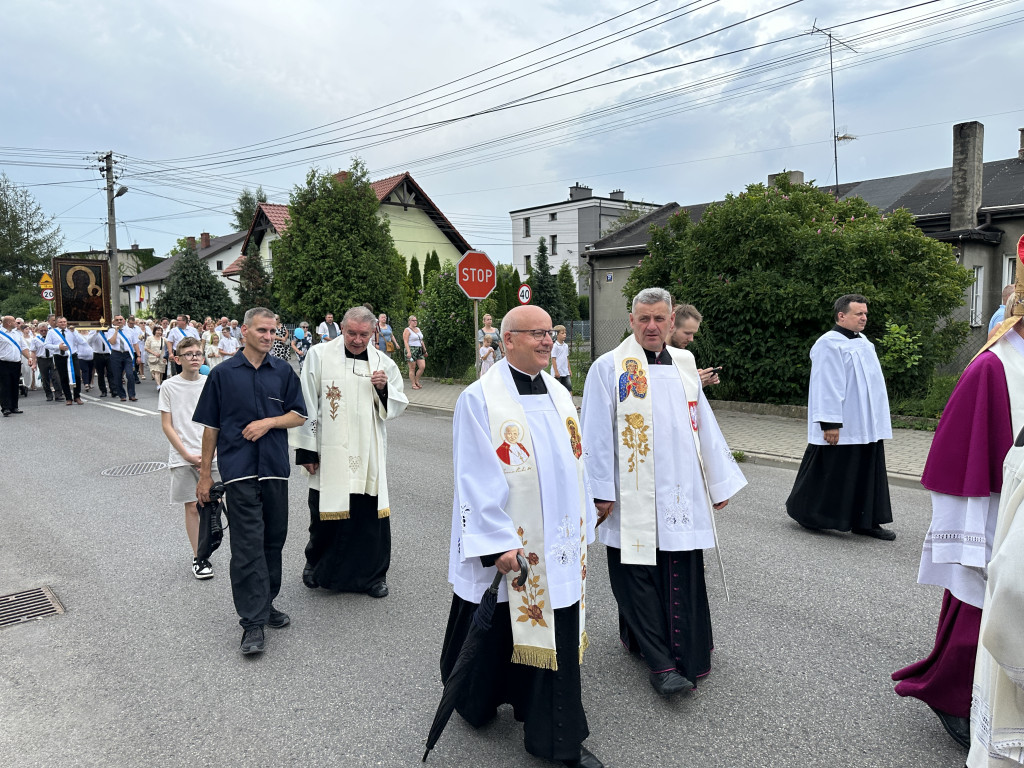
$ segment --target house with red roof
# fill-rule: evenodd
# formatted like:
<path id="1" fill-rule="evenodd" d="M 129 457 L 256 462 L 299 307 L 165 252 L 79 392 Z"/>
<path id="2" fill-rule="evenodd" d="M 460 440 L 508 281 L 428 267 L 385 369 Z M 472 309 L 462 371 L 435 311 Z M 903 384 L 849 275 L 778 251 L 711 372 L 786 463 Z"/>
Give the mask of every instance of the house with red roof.
<path id="1" fill-rule="evenodd" d="M 442 264 L 447 260 L 455 263 L 471 246 L 409 173 L 370 182 L 380 204 L 377 215 L 389 218 L 391 234 L 398 252 L 404 256 L 407 265 L 415 255 L 422 266 L 428 252 L 436 251 Z M 288 205 L 261 202 L 241 248 L 241 255 L 222 271 L 224 275 L 235 280 L 240 272 L 242 257 L 248 250 L 250 241 L 255 243 L 267 269 L 272 271 L 271 258 L 272 243 L 288 228 Z M 343 181 L 348 173 L 343 171 L 335 175 Z"/>

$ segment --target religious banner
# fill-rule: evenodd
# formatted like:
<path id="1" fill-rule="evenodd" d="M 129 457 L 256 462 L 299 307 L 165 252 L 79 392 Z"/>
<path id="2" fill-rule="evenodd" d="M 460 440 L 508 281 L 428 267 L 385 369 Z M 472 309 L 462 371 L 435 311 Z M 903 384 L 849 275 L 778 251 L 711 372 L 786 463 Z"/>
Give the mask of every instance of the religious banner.
<path id="1" fill-rule="evenodd" d="M 54 258 L 53 263 L 53 274 L 55 298 L 55 313 L 59 316 L 65 316 L 70 324 L 83 328 L 93 327 L 95 328 L 106 327 L 113 318 L 108 317 L 111 303 L 109 277 L 109 263 L 104 260 L 61 258 Z"/>

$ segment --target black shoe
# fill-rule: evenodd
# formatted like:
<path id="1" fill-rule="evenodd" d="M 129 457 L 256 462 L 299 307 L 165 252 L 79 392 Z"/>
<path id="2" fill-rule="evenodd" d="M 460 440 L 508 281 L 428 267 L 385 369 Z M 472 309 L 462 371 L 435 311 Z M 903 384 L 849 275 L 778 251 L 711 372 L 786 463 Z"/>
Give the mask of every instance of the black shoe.
<path id="1" fill-rule="evenodd" d="M 604 764 L 594 755 L 582 745 L 580 747 L 580 757 L 576 759 L 569 759 L 560 761 L 570 768 L 604 768 Z"/>
<path id="2" fill-rule="evenodd" d="M 314 578 L 312 566 L 307 562 L 302 572 L 302 581 L 307 588 L 314 589 L 318 588 L 319 586 L 318 582 Z"/>
<path id="3" fill-rule="evenodd" d="M 104 398 L 108 396 L 108 393 L 106 392 L 101 392 L 101 393 L 99 396 L 99 397 Z"/>
<path id="4" fill-rule="evenodd" d="M 970 749 L 970 722 L 968 719 L 954 716 L 939 710 L 934 707 L 930 707 L 939 719 L 947 733 L 951 736 L 956 743 L 965 748 Z"/>
<path id="5" fill-rule="evenodd" d="M 254 626 L 245 628 L 240 646 L 240 650 L 243 655 L 250 655 L 262 653 L 265 649 L 265 640 L 263 626 Z"/>
<path id="6" fill-rule="evenodd" d="M 673 669 L 668 671 L 659 673 L 650 672 L 650 681 L 655 690 L 663 696 L 669 696 L 678 693 L 692 690 L 695 686 L 691 681 Z"/>
<path id="7" fill-rule="evenodd" d="M 53 401 L 53 397 L 52 396 L 48 396 L 47 398 L 46 396 L 46 401 L 51 402 Z"/>
<path id="8" fill-rule="evenodd" d="M 291 621 L 289 615 L 272 607 L 271 607 L 267 623 L 271 628 L 281 628 L 289 625 Z"/>
<path id="9" fill-rule="evenodd" d="M 22 414 L 23 410 L 15 408 L 9 413 L 16 414 Z"/>
<path id="10" fill-rule="evenodd" d="M 7 410 L 0 411 L 1 412 L 3 417 L 8 417 L 11 413 L 11 411 Z"/>
<path id="11" fill-rule="evenodd" d="M 867 536 L 878 539 L 887 541 L 891 541 L 895 540 L 896 536 L 895 532 L 890 530 L 879 527 L 875 527 L 868 529 L 853 529 L 854 534 Z"/>
<path id="12" fill-rule="evenodd" d="M 389 588 L 385 581 L 381 581 L 376 583 L 367 590 L 368 595 L 375 598 L 381 598 L 386 597 L 389 593 Z"/>

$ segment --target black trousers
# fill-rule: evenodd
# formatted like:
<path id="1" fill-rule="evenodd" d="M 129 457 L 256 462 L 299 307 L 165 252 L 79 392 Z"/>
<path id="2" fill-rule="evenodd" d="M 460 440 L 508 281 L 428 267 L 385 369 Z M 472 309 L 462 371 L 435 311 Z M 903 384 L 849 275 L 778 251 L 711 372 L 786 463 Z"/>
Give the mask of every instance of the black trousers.
<path id="1" fill-rule="evenodd" d="M 107 381 L 109 377 L 110 354 L 106 353 L 94 353 L 94 367 L 96 372 L 97 382 L 101 393 L 106 394 L 108 390 L 107 387 Z"/>
<path id="2" fill-rule="evenodd" d="M 73 385 L 70 380 L 70 374 L 66 357 L 56 357 L 52 358 L 64 397 L 66 401 L 71 401 L 80 397 L 81 387 L 81 377 L 77 355 L 72 354 L 71 357 L 72 365 L 75 371 L 75 381 Z"/>
<path id="3" fill-rule="evenodd" d="M 37 356 L 37 368 L 45 396 L 48 401 L 52 400 L 54 396 L 54 389 L 52 379 L 54 374 L 52 358 Z"/>
<path id="4" fill-rule="evenodd" d="M 282 550 L 286 539 L 288 520 L 288 494 L 287 481 L 278 479 L 258 480 L 251 478 L 227 483 L 226 488 L 226 507 L 230 533 L 230 577 L 234 605 L 243 628 L 266 625 L 273 600 L 280 592 L 282 569 Z"/>
<path id="5" fill-rule="evenodd" d="M 0 410 L 6 413 L 17 409 L 21 372 L 21 361 L 0 361 Z"/>
<path id="6" fill-rule="evenodd" d="M 306 561 L 313 570 L 313 576 L 319 586 L 336 591 L 365 592 L 377 583 L 385 581 L 391 558 L 391 536 L 390 517 L 378 518 L 377 497 L 363 494 L 350 494 L 350 519 L 322 521 L 319 515 L 320 491 L 311 488 L 307 494 L 310 513 L 309 540 L 305 549 Z"/>
<path id="7" fill-rule="evenodd" d="M 111 354 L 109 370 L 111 393 L 123 399 L 127 397 L 136 397 L 135 380 L 132 355 L 128 352 L 113 351 Z M 127 396 L 125 390 L 125 383 L 127 383 Z"/>
<path id="8" fill-rule="evenodd" d="M 85 360 L 80 359 L 79 364 L 81 372 L 81 387 L 91 387 L 91 382 L 93 377 L 95 362 L 95 356 L 93 359 Z"/>

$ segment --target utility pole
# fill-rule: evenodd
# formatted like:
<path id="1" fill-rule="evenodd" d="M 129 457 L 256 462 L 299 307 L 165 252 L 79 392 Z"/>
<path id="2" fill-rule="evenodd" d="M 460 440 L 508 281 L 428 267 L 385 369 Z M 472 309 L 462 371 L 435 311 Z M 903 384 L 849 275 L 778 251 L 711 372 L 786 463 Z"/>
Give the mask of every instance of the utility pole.
<path id="1" fill-rule="evenodd" d="M 818 28 L 816 20 L 808 34 L 822 34 L 828 37 L 829 43 L 830 85 L 831 86 L 833 137 L 835 184 L 835 198 L 838 203 L 839 197 L 838 152 L 837 148 L 839 141 L 852 140 L 854 137 L 845 134 L 841 137 L 838 133 L 836 123 L 835 98 L 834 72 L 833 63 L 833 40 L 856 54 L 856 49 L 835 37 L 830 30 Z"/>
<path id="2" fill-rule="evenodd" d="M 110 324 L 120 311 L 120 280 L 116 239 L 116 224 L 114 200 L 115 198 L 113 164 L 113 151 L 104 154 L 107 199 L 108 227 L 108 256 L 111 291 L 111 313 L 109 319 Z"/>

